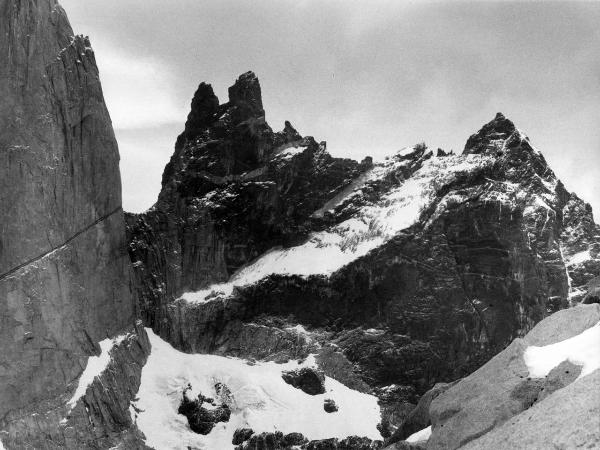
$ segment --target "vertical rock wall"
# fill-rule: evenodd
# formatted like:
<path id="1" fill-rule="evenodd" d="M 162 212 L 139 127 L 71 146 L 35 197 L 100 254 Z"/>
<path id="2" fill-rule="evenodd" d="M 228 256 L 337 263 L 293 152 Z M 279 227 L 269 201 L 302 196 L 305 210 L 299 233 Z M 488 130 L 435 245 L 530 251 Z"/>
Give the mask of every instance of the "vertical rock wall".
<path id="1" fill-rule="evenodd" d="M 87 38 L 75 37 L 64 12 L 55 0 L 0 0 L 0 204 L 0 416 L 7 425 L 20 417 L 20 409 L 55 398 L 71 388 L 84 368 L 89 356 L 99 352 L 97 342 L 122 330 L 133 323 L 134 309 L 130 286 L 130 272 L 125 240 L 119 169 L 119 155 L 109 115 L 105 105 L 94 55 Z"/>

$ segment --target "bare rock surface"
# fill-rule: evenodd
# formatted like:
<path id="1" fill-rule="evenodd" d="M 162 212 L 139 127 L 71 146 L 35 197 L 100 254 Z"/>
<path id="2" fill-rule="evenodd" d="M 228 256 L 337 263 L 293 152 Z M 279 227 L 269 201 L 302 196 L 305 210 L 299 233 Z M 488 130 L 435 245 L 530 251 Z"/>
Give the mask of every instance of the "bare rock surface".
<path id="1" fill-rule="evenodd" d="M 600 373 L 598 369 L 594 372 L 552 394 L 542 402 L 537 404 L 477 439 L 460 448 L 466 450 L 508 449 L 521 450 L 544 450 L 552 448 L 577 449 L 591 449 L 600 447 Z"/>
<path id="2" fill-rule="evenodd" d="M 122 398 L 109 397 L 104 390 L 96 390 L 95 399 L 89 399 L 89 406 L 96 405 L 98 410 L 82 411 L 77 425 L 63 429 L 58 425 L 65 410 L 64 402 L 75 388 L 89 358 L 100 353 L 98 342 L 125 332 L 134 324 L 134 304 L 130 281 L 130 263 L 127 254 L 121 196 L 118 148 L 104 101 L 94 54 L 87 38 L 74 35 L 65 13 L 56 0 L 23 1 L 19 0 L 0 0 L 0 181 L 0 430 L 8 430 L 8 437 L 1 433 L 5 448 L 96 448 L 101 430 L 117 433 L 126 429 L 127 395 L 135 393 L 127 367 L 113 384 Z M 138 350 L 131 357 L 141 364 L 143 359 Z"/>
<path id="3" fill-rule="evenodd" d="M 403 441 L 414 433 L 426 428 L 431 424 L 430 412 L 429 411 L 433 400 L 453 386 L 456 382 L 452 383 L 438 383 L 421 397 L 417 405 L 403 421 L 390 438 L 386 441 L 386 445 L 390 445 L 396 442 Z"/>
<path id="4" fill-rule="evenodd" d="M 544 320 L 522 339 L 517 339 L 507 348 L 474 373 L 459 382 L 434 400 L 429 410 L 433 427 L 432 435 L 428 442 L 427 450 L 469 448 L 528 448 L 536 439 L 523 439 L 525 434 L 530 433 L 538 437 L 547 432 L 556 438 L 560 433 L 565 435 L 555 442 L 562 443 L 568 448 L 578 448 L 580 442 L 593 443 L 586 438 L 599 433 L 598 427 L 593 431 L 586 431 L 581 439 L 574 439 L 582 429 L 593 424 L 583 417 L 600 408 L 599 398 L 597 392 L 597 373 L 576 380 L 582 369 L 566 361 L 560 364 L 544 378 L 531 378 L 524 360 L 524 351 L 529 345 L 542 346 L 553 344 L 577 335 L 594 325 L 600 320 L 598 305 L 581 305 L 574 308 L 559 312 Z M 515 434 L 514 445 L 500 446 L 501 440 L 494 440 L 498 446 L 484 446 L 492 442 L 486 435 L 499 436 L 498 429 L 512 430 Z M 566 416 L 583 418 L 581 427 L 573 421 L 563 422 L 557 430 L 545 427 L 554 421 L 562 421 Z M 548 416 L 544 428 L 535 429 L 533 417 Z M 552 441 L 550 437 L 539 440 L 540 444 L 529 448 L 542 448 Z M 566 396 L 570 396 L 562 413 L 557 412 Z"/>

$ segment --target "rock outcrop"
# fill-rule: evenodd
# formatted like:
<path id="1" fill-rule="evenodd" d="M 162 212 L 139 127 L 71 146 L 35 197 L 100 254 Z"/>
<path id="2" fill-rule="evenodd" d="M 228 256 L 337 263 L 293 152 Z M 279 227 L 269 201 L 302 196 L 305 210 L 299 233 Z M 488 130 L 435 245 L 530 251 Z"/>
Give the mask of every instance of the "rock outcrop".
<path id="1" fill-rule="evenodd" d="M 101 429 L 90 430 L 90 420 L 98 425 L 94 411 L 77 423 L 86 425 L 90 440 L 86 440 L 70 427 L 61 431 L 59 423 L 66 410 L 64 402 L 74 390 L 89 357 L 100 353 L 99 341 L 126 332 L 134 323 L 134 310 L 121 199 L 118 149 L 103 97 L 94 55 L 87 38 L 74 35 L 63 10 L 55 0 L 26 1 L 0 0 L 0 169 L 0 431 L 0 438 L 6 448 L 96 448 L 97 442 L 90 438 Z M 122 431 L 123 420 L 109 413 L 101 427 L 116 436 Z M 129 384 L 125 372 L 119 389 L 127 391 Z M 127 398 L 114 400 L 127 411 Z M 109 398 L 98 402 L 103 413 Z M 142 364 L 143 357 L 136 351 L 135 360 Z M 132 384 L 129 395 L 137 390 Z"/>
<path id="2" fill-rule="evenodd" d="M 576 307 L 556 313 L 543 321 L 522 339 L 517 339 L 506 349 L 481 368 L 433 400 L 429 411 L 433 425 L 431 437 L 427 444 L 427 450 L 435 450 L 507 448 L 515 449 L 576 448 L 593 448 L 600 443 L 600 395 L 598 391 L 599 369 L 580 378 L 582 361 L 575 363 L 565 361 L 555 366 L 545 377 L 537 378 L 531 374 L 524 357 L 525 351 L 530 346 L 541 347 L 557 343 L 581 334 L 600 323 L 600 307 L 596 305 L 581 305 Z"/>

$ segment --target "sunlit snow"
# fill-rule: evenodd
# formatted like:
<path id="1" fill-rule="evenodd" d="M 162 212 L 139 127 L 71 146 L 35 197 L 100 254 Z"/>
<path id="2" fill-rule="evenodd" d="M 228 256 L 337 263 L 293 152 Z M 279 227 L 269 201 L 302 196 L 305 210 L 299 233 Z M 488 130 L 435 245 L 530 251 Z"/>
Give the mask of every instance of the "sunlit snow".
<path id="1" fill-rule="evenodd" d="M 567 266 L 572 266 L 580 264 L 584 262 L 593 259 L 589 250 L 587 250 L 575 254 L 568 258 L 567 261 Z"/>
<path id="2" fill-rule="evenodd" d="M 100 355 L 89 357 L 86 367 L 80 377 L 78 382 L 78 386 L 71 399 L 66 403 L 70 410 L 74 407 L 79 399 L 84 396 L 89 386 L 91 385 L 95 378 L 101 375 L 107 367 L 111 358 L 110 353 L 114 346 L 119 345 L 128 335 L 125 334 L 111 339 L 108 338 L 98 343 L 101 349 Z"/>
<path id="3" fill-rule="evenodd" d="M 541 347 L 531 346 L 526 349 L 524 355 L 524 360 L 529 370 L 530 376 L 534 378 L 541 378 L 547 376 L 553 368 L 557 366 L 562 362 L 567 360 L 576 365 L 583 366 L 579 378 L 583 377 L 591 373 L 600 368 L 600 322 L 576 336 L 557 343 Z"/>
<path id="4" fill-rule="evenodd" d="M 276 157 L 286 159 L 290 158 L 305 151 L 307 148 L 307 146 L 290 146 L 281 151 L 282 152 L 277 153 Z"/>
<path id="5" fill-rule="evenodd" d="M 351 390 L 333 379 L 325 378 L 326 394 L 312 396 L 285 383 L 281 377 L 282 371 L 315 364 L 313 357 L 301 364 L 295 361 L 284 364 L 269 362 L 249 363 L 244 360 L 213 355 L 187 354 L 178 351 L 147 329 L 152 348 L 150 356 L 142 371 L 141 382 L 137 398 L 130 409 L 132 417 L 146 437 L 146 444 L 158 450 L 186 450 L 190 447 L 201 449 L 226 449 L 234 447 L 231 442 L 234 431 L 239 428 L 252 428 L 256 433 L 278 431 L 285 433 L 299 432 L 309 439 L 342 438 L 353 435 L 365 436 L 374 439 L 382 439 L 376 425 L 381 421 L 380 410 L 376 397 Z M 219 382 L 224 384 L 232 391 L 231 417 L 229 422 L 217 424 L 208 435 L 196 434 L 190 430 L 186 417 L 177 413 L 185 385 L 191 384 L 194 395 L 215 396 L 215 384 Z M 326 413 L 323 407 L 324 399 L 333 399 L 339 408 L 337 413 Z"/>
<path id="6" fill-rule="evenodd" d="M 415 443 L 425 441 L 427 441 L 430 437 L 432 433 L 432 427 L 430 426 L 426 428 L 414 433 L 407 438 L 406 441 L 411 443 Z"/>
<path id="7" fill-rule="evenodd" d="M 183 294 L 182 299 L 191 302 L 204 302 L 222 296 L 231 295 L 235 286 L 244 286 L 253 284 L 272 274 L 307 276 L 316 275 L 329 276 L 344 266 L 365 255 L 415 223 L 423 210 L 431 204 L 435 197 L 436 190 L 449 182 L 460 173 L 468 172 L 493 162 L 493 158 L 481 155 L 454 156 L 427 159 L 421 168 L 402 184 L 384 195 L 377 203 L 363 207 L 355 216 L 325 231 L 313 233 L 304 244 L 286 249 L 276 248 L 266 253 L 254 262 L 235 273 L 228 282 L 212 285 L 202 290 Z M 391 169 L 383 165 L 373 172 L 383 177 Z"/>

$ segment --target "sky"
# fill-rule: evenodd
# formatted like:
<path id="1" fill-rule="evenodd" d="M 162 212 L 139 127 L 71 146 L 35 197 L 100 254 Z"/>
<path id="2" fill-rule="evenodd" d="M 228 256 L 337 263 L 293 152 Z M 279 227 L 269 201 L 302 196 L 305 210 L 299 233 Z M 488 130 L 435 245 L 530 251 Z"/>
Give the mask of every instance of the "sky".
<path id="1" fill-rule="evenodd" d="M 176 137 L 183 129 L 192 95 L 200 82 L 210 82 L 223 103 L 227 100 L 227 89 L 243 71 L 253 70 L 260 79 L 267 120 L 274 130 L 280 130 L 287 119 L 302 133 L 326 141 L 333 156 L 384 158 L 401 148 L 424 141 L 431 147 L 462 151 L 467 138 L 501 111 L 528 135 L 569 189 L 593 205 L 598 218 L 600 205 L 600 2 L 446 2 L 365 0 L 61 0 L 76 34 L 89 35 L 95 51 L 105 96 L 120 147 L 124 209 L 134 212 L 146 210 L 157 200 L 162 172 L 172 153 Z"/>

